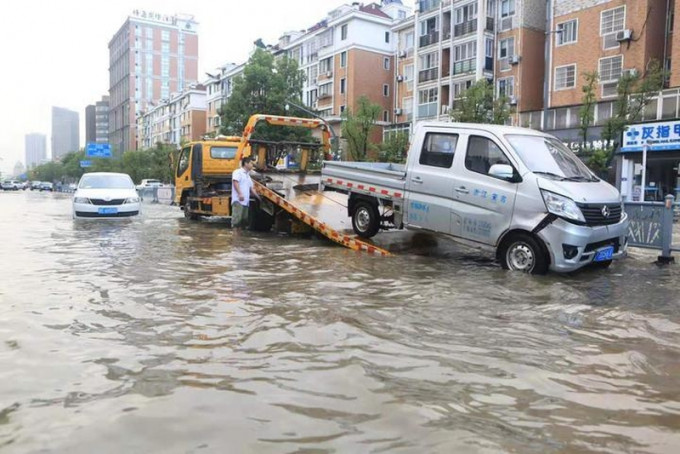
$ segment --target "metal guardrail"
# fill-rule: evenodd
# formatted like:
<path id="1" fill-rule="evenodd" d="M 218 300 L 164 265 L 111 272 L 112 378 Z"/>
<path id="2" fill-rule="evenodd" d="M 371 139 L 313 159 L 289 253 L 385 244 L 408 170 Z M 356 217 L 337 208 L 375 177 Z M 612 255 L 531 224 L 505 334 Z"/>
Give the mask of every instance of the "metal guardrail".
<path id="1" fill-rule="evenodd" d="M 162 187 L 151 187 L 137 190 L 140 197 L 143 202 L 154 203 L 168 204 L 169 205 L 173 203 L 175 191 L 175 188 L 171 186 L 166 186 Z"/>
<path id="2" fill-rule="evenodd" d="M 673 247 L 673 224 L 676 207 L 674 195 L 667 195 L 664 202 L 625 202 L 624 207 L 629 219 L 628 243 L 630 246 L 660 250 L 662 254 L 657 258 L 660 263 L 669 263 L 675 261 L 670 252 L 680 250 L 680 248 Z"/>

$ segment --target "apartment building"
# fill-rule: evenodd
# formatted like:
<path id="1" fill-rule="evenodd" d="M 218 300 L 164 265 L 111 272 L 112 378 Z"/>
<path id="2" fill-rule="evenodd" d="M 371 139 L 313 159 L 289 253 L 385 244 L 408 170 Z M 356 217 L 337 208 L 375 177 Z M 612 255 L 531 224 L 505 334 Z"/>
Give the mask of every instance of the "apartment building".
<path id="1" fill-rule="evenodd" d="M 519 111 L 542 108 L 546 8 L 544 0 L 421 0 L 414 16 L 394 26 L 393 30 L 397 36 L 398 50 L 396 56 L 397 80 L 395 113 L 397 129 L 406 129 L 416 121 L 433 119 L 448 120 L 452 106 L 474 82 L 485 78 L 494 83 L 496 93 L 507 97 L 515 113 L 513 122 L 517 124 Z"/>
<path id="2" fill-rule="evenodd" d="M 393 121 L 394 97 L 394 56 L 395 42 L 391 28 L 394 23 L 406 19 L 410 14 L 411 8 L 404 6 L 400 0 L 383 0 L 380 5 L 373 3 L 367 5 L 356 3 L 339 7 L 331 11 L 326 18 L 304 32 L 285 33 L 276 46 L 276 53 L 283 54 L 295 59 L 306 76 L 306 80 L 303 90 L 303 103 L 308 107 L 315 110 L 338 130 L 345 109 L 355 109 L 359 98 L 365 95 L 372 102 L 382 107 L 379 124 L 386 125 Z M 291 110 L 291 115 L 297 114 Z"/>
<path id="3" fill-rule="evenodd" d="M 196 84 L 186 88 L 183 92 L 172 95 L 169 99 L 160 101 L 157 105 L 151 106 L 148 112 L 141 113 L 137 119 L 136 128 L 138 132 L 137 139 L 137 149 L 147 149 L 160 144 L 171 144 L 179 147 L 183 142 L 199 140 L 206 134 L 207 116 L 207 103 L 205 85 Z"/>
<path id="4" fill-rule="evenodd" d="M 150 11 L 134 10 L 109 42 L 110 76 L 109 89 L 110 103 L 109 126 L 109 141 L 115 152 L 123 152 L 135 148 L 137 141 L 136 121 L 138 115 L 163 99 L 169 99 L 172 93 L 178 93 L 198 81 L 198 44 L 197 23 L 191 15 L 164 15 Z"/>
<path id="5" fill-rule="evenodd" d="M 242 75 L 245 64 L 238 65 L 233 63 L 229 63 L 220 67 L 215 74 L 208 74 L 208 79 L 202 83 L 206 88 L 207 111 L 206 116 L 206 134 L 219 135 L 221 124 L 220 109 L 226 102 L 233 90 L 234 79 Z"/>

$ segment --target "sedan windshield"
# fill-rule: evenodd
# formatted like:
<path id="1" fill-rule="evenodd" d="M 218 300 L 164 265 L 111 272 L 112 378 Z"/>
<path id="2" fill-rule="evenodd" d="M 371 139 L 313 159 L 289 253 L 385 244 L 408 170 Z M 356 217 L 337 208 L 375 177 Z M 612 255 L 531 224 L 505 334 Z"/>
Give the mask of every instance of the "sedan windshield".
<path id="1" fill-rule="evenodd" d="M 507 139 L 527 167 L 533 172 L 552 179 L 564 181 L 598 181 L 598 179 L 576 155 L 560 141 L 551 137 L 523 135 L 505 135 Z"/>
<path id="2" fill-rule="evenodd" d="M 79 186 L 82 189 L 134 189 L 134 185 L 129 176 L 125 175 L 84 175 L 81 179 Z"/>

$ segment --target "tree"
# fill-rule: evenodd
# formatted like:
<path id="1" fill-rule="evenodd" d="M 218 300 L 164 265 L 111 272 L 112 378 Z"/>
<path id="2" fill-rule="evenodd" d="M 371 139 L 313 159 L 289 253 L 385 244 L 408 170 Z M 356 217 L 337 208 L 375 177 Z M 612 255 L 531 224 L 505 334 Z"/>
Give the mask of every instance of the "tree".
<path id="1" fill-rule="evenodd" d="M 246 124 L 251 115 L 256 114 L 286 115 L 286 100 L 296 103 L 300 103 L 304 79 L 304 74 L 299 70 L 297 61 L 286 56 L 276 60 L 271 53 L 258 47 L 253 54 L 244 68 L 243 75 L 235 78 L 232 92 L 226 104 L 222 106 L 220 114 L 222 122 L 221 133 L 228 135 L 241 135 Z M 272 131 L 277 131 L 273 134 L 285 135 L 291 133 L 283 128 L 269 129 L 265 124 L 257 128 L 259 138 L 276 139 L 271 137 Z"/>
<path id="2" fill-rule="evenodd" d="M 343 114 L 342 133 L 343 138 L 347 140 L 349 160 L 364 161 L 367 157 L 368 151 L 376 147 L 369 142 L 370 131 L 374 128 L 382 108 L 379 104 L 374 104 L 365 96 L 361 96 L 357 101 L 357 105 L 356 114 L 352 113 L 351 108 L 346 108 Z"/>
<path id="3" fill-rule="evenodd" d="M 582 99 L 582 105 L 579 111 L 579 127 L 581 134 L 582 141 L 580 145 L 580 150 L 585 151 L 588 140 L 588 130 L 594 121 L 594 108 L 597 102 L 596 88 L 599 80 L 599 76 L 597 71 L 582 73 L 586 83 L 582 87 L 583 96 Z"/>
<path id="4" fill-rule="evenodd" d="M 645 109 L 656 95 L 663 87 L 664 81 L 667 75 L 660 63 L 656 60 L 651 60 L 643 77 L 636 73 L 627 73 L 622 75 L 618 82 L 617 91 L 618 96 L 614 104 L 614 111 L 612 117 L 608 119 L 603 128 L 602 138 L 610 152 L 610 159 L 618 146 L 618 142 L 626 126 L 640 120 Z"/>
<path id="5" fill-rule="evenodd" d="M 460 122 L 470 123 L 505 124 L 510 118 L 511 111 L 507 97 L 503 95 L 496 98 L 494 95 L 494 85 L 484 78 L 478 81 L 462 93 L 461 98 L 454 103 L 454 107 L 450 115 L 453 121 Z"/>
<path id="6" fill-rule="evenodd" d="M 379 160 L 383 162 L 388 162 L 403 163 L 405 160 L 409 144 L 409 136 L 407 132 L 400 131 L 396 132 L 390 133 L 387 136 L 379 146 Z"/>

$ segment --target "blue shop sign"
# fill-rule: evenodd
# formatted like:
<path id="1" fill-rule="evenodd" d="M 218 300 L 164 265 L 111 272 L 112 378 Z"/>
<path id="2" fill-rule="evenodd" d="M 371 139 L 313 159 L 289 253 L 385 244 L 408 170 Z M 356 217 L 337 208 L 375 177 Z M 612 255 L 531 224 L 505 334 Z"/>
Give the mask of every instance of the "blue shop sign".
<path id="1" fill-rule="evenodd" d="M 664 122 L 640 124 L 631 125 L 627 126 L 623 133 L 623 144 L 621 148 L 621 152 L 638 152 L 643 151 L 643 144 L 648 144 L 648 151 L 680 150 L 680 121 L 672 121 L 668 122 Z"/>

